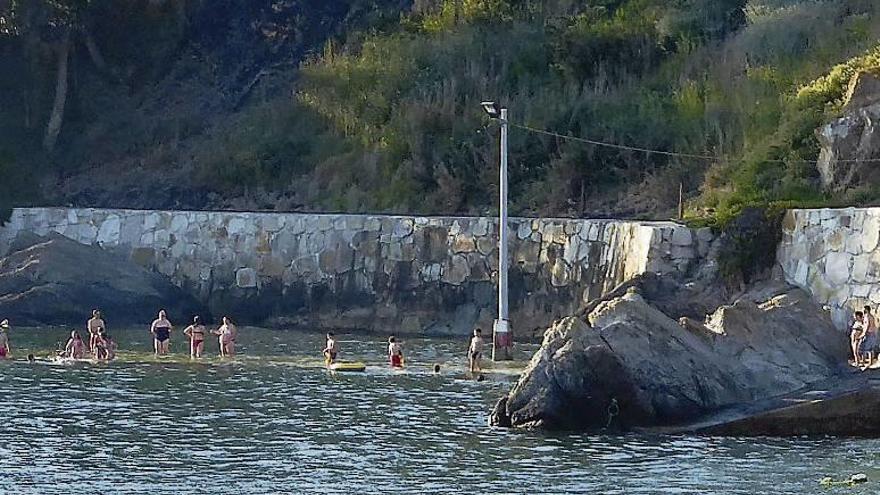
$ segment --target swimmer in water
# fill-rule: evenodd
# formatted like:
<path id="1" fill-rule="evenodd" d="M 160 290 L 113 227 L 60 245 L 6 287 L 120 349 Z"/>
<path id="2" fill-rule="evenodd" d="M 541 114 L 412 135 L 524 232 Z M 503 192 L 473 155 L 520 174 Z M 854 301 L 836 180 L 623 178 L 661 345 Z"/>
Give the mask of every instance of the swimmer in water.
<path id="1" fill-rule="evenodd" d="M 100 310 L 94 309 L 92 312 L 92 316 L 87 323 L 87 328 L 89 335 L 89 345 L 88 350 L 93 353 L 95 352 L 95 342 L 97 339 L 100 332 L 105 330 L 105 323 L 102 317 Z"/>
<path id="2" fill-rule="evenodd" d="M 8 333 L 10 326 L 8 320 L 4 319 L 0 324 L 0 359 L 6 359 L 11 357 L 11 350 L 9 338 Z"/>
<path id="3" fill-rule="evenodd" d="M 229 317 L 224 316 L 222 319 L 222 325 L 212 333 L 218 336 L 220 351 L 220 357 L 234 357 L 235 353 L 235 346 L 237 335 L 237 328 Z"/>
<path id="4" fill-rule="evenodd" d="M 65 347 L 64 356 L 73 359 L 82 359 L 85 354 L 85 345 L 83 341 L 76 330 L 72 330 L 70 339 L 69 339 Z"/>
<path id="5" fill-rule="evenodd" d="M 336 360 L 339 350 L 338 344 L 336 340 L 333 332 L 328 332 L 326 335 L 326 343 L 325 348 L 321 351 L 325 359 L 325 364 L 328 366 L 332 365 Z"/>
<path id="6" fill-rule="evenodd" d="M 400 343 L 396 342 L 396 338 L 392 334 L 387 341 L 389 342 L 388 349 L 388 355 L 391 368 L 403 368 L 403 356 L 402 347 Z"/>
<path id="7" fill-rule="evenodd" d="M 199 316 L 195 316 L 193 319 L 193 323 L 184 329 L 183 333 L 190 338 L 191 348 L 191 358 L 201 358 L 203 353 L 206 330 L 205 326 L 202 324 Z"/>
<path id="8" fill-rule="evenodd" d="M 154 350 L 156 356 L 164 355 L 169 353 L 170 339 L 172 328 L 172 324 L 167 318 L 165 310 L 160 310 L 158 314 L 158 318 L 151 323 L 150 332 L 154 337 Z"/>

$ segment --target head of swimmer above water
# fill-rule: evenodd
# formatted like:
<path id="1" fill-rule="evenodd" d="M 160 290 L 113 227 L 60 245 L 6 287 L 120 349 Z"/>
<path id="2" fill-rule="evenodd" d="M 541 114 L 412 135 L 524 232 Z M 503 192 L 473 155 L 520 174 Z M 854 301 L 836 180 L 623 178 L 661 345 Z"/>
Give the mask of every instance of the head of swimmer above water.
<path id="1" fill-rule="evenodd" d="M 79 340 L 80 338 L 78 331 L 74 330 L 72 330 L 71 333 L 71 338 L 75 340 Z"/>
<path id="2" fill-rule="evenodd" d="M 233 323 L 230 317 L 225 316 L 223 317 L 222 318 L 222 323 L 225 325 L 229 325 L 233 324 Z"/>
<path id="3" fill-rule="evenodd" d="M 393 335 L 389 337 L 388 340 L 389 343 L 395 343 L 396 341 L 395 335 L 394 337 Z"/>
<path id="4" fill-rule="evenodd" d="M 92 312 L 92 316 L 95 318 L 99 318 L 101 317 L 101 313 L 99 309 L 94 309 Z"/>
<path id="5" fill-rule="evenodd" d="M 158 316 L 159 319 L 167 319 L 167 315 L 165 310 L 163 309 L 159 311 Z"/>
<path id="6" fill-rule="evenodd" d="M 199 325 L 201 322 L 200 316 L 196 315 L 193 319 L 193 324 L 195 325 Z"/>

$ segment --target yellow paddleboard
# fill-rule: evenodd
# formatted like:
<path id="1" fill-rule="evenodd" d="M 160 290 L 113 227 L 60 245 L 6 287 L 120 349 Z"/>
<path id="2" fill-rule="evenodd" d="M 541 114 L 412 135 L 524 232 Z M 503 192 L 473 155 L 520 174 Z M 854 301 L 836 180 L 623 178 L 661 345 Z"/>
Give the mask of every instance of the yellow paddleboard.
<path id="1" fill-rule="evenodd" d="M 330 365 L 329 369 L 333 371 L 346 372 L 361 372 L 365 371 L 366 367 L 364 363 L 360 362 L 338 362 Z"/>

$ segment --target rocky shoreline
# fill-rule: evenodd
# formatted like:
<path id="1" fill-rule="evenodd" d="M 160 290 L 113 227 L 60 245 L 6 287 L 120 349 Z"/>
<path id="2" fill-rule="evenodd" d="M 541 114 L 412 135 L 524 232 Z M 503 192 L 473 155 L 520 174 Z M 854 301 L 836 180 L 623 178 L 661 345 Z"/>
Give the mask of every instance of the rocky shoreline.
<path id="1" fill-rule="evenodd" d="M 690 301 L 703 303 L 705 294 L 712 300 L 710 287 L 693 282 L 681 284 L 659 277 L 645 275 L 592 304 L 583 314 L 561 319 L 546 331 L 542 345 L 515 386 L 497 403 L 489 419 L 492 425 L 508 427 L 595 431 L 607 429 L 754 435 L 840 434 L 845 435 L 880 434 L 880 430 L 867 426 L 878 419 L 878 408 L 862 407 L 858 403 L 871 404 L 880 399 L 875 383 L 848 366 L 847 335 L 835 328 L 827 311 L 813 302 L 807 293 L 778 279 L 762 281 L 712 311 L 704 322 L 682 314 Z"/>

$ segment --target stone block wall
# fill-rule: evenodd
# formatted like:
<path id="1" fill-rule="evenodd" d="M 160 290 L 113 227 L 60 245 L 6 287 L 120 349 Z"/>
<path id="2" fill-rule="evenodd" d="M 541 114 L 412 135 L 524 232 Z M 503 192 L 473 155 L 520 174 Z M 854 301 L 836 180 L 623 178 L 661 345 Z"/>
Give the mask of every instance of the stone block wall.
<path id="1" fill-rule="evenodd" d="M 30 208 L 14 210 L 10 223 L 0 230 L 0 254 L 4 253 L 17 232 L 24 230 L 44 235 L 52 230 L 82 243 L 97 244 L 167 276 L 208 304 L 215 316 L 226 313 L 241 320 L 311 328 L 363 329 L 380 332 L 462 334 L 479 324 L 488 329 L 496 315 L 497 223 L 493 218 L 415 217 L 358 215 Z M 695 231 L 671 222 L 632 222 L 603 220 L 511 218 L 510 308 L 513 331 L 521 337 L 543 329 L 556 318 L 574 312 L 580 304 L 645 271 L 685 275 L 705 254 L 712 239 L 708 230 Z"/>
<path id="2" fill-rule="evenodd" d="M 783 236 L 777 254 L 777 258 L 787 281 L 803 288 L 810 292 L 815 300 L 829 308 L 835 325 L 842 329 L 846 327 L 854 310 L 865 305 L 870 305 L 879 310 L 880 300 L 880 208 L 847 208 L 837 209 L 789 210 L 783 220 Z"/>

